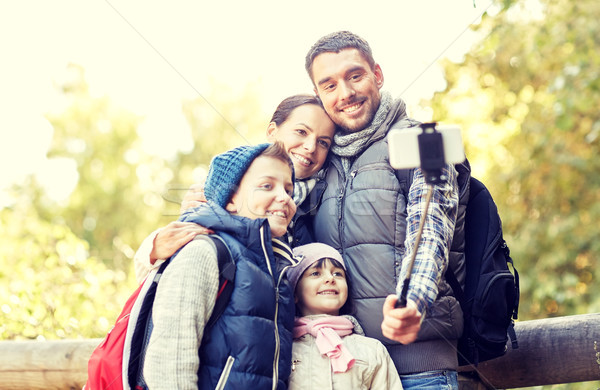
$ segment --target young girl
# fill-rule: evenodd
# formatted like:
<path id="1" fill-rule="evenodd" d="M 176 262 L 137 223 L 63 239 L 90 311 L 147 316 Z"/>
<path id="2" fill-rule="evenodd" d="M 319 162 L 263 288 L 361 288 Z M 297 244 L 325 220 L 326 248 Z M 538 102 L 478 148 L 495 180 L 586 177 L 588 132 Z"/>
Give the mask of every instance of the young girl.
<path id="1" fill-rule="evenodd" d="M 298 265 L 289 269 L 287 275 L 295 294 L 296 314 L 292 352 L 292 371 L 289 382 L 289 389 L 402 389 L 401 382 L 393 363 L 386 349 L 380 341 L 366 337 L 356 319 L 350 315 L 352 302 L 348 300 L 348 281 L 344 262 L 338 251 L 327 245 L 319 243 L 313 243 L 294 248 L 294 256 L 300 261 Z"/>

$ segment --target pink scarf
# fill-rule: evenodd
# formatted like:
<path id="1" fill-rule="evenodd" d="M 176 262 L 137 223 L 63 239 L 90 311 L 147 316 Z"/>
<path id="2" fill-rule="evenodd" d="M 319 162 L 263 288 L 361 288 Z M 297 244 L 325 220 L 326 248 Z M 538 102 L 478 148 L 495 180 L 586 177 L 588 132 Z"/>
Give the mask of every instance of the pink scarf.
<path id="1" fill-rule="evenodd" d="M 351 354 L 344 346 L 340 337 L 352 334 L 354 327 L 353 323 L 346 318 L 339 316 L 327 316 L 312 320 L 306 317 L 296 318 L 294 326 L 294 339 L 298 338 L 306 334 L 311 334 L 316 340 L 317 347 L 320 353 L 329 357 L 334 373 L 338 373 L 345 372 L 354 365 L 355 360 Z"/>

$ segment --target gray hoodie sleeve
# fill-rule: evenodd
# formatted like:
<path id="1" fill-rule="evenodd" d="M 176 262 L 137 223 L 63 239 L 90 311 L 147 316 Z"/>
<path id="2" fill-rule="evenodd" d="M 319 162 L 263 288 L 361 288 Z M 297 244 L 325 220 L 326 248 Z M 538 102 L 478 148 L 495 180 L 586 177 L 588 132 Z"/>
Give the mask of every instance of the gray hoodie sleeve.
<path id="1" fill-rule="evenodd" d="M 200 364 L 198 351 L 200 347 L 205 325 L 208 321 L 213 310 L 217 295 L 218 285 L 218 263 L 215 249 L 211 241 L 195 239 L 183 248 L 166 269 L 158 286 L 152 317 L 154 326 L 145 358 L 143 376 L 150 389 L 196 389 L 198 381 L 197 374 Z"/>

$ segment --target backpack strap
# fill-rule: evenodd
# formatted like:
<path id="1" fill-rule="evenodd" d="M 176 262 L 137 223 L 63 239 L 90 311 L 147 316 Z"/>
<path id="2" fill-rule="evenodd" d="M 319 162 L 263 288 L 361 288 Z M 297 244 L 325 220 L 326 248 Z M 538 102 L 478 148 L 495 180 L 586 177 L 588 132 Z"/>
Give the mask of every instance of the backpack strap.
<path id="1" fill-rule="evenodd" d="M 123 364 L 128 364 L 128 381 L 131 388 L 134 389 L 141 372 L 143 361 L 143 355 L 147 346 L 148 339 L 148 335 L 147 331 L 151 320 L 151 313 L 155 297 L 158 284 L 164 271 L 171 261 L 171 257 L 163 262 L 154 276 L 150 286 L 145 296 L 144 296 L 131 339 L 130 346 L 130 357 L 128 362 L 123 362 Z M 127 325 L 132 327 L 132 324 Z"/>
<path id="2" fill-rule="evenodd" d="M 236 267 L 229 250 L 222 238 L 216 235 L 210 235 L 208 236 L 214 244 L 216 248 L 219 271 L 219 288 L 214 308 L 210 318 L 206 325 L 206 329 L 212 327 L 217 321 L 227 306 L 234 287 L 234 283 Z"/>
<path id="3" fill-rule="evenodd" d="M 452 289 L 456 298 L 461 306 L 464 307 L 465 301 L 465 294 L 453 270 L 449 266 L 445 273 L 445 278 L 448 283 Z"/>
<path id="4" fill-rule="evenodd" d="M 413 181 L 414 169 L 403 169 L 401 170 L 394 170 L 397 178 L 399 182 L 401 190 L 405 196 L 408 203 L 409 191 Z"/>

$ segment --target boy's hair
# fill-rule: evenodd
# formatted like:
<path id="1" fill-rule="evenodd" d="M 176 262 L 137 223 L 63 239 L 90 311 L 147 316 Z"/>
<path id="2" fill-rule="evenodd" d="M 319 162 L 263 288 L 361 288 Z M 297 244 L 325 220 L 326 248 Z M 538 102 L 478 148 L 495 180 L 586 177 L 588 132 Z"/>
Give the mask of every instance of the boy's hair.
<path id="1" fill-rule="evenodd" d="M 338 53 L 342 50 L 347 49 L 357 49 L 372 69 L 375 67 L 375 63 L 370 46 L 367 41 L 355 34 L 349 31 L 337 31 L 322 37 L 314 44 L 308 52 L 305 59 L 305 68 L 311 80 L 313 80 L 312 67 L 314 59 L 320 54 L 329 52 Z"/>
<path id="2" fill-rule="evenodd" d="M 258 157 L 269 157 L 274 158 L 288 164 L 290 168 L 292 175 L 292 184 L 295 180 L 295 173 L 293 163 L 291 159 L 285 149 L 283 143 L 279 141 L 275 141 L 275 142 L 264 150 Z"/>
<path id="3" fill-rule="evenodd" d="M 293 164 L 286 152 L 284 146 L 279 142 L 272 144 L 266 143 L 254 146 L 247 145 L 238 147 L 221 154 L 214 157 L 210 165 L 209 172 L 205 184 L 204 193 L 207 200 L 212 201 L 224 208 L 238 188 L 240 183 L 248 168 L 256 158 L 261 156 L 272 157 L 288 164 L 292 173 L 292 184 L 294 181 L 294 171 Z"/>
<path id="4" fill-rule="evenodd" d="M 322 103 L 319 98 L 313 95 L 303 94 L 297 94 L 289 97 L 283 100 L 277 107 L 270 121 L 270 122 L 274 122 L 277 126 L 279 126 L 288 119 L 293 110 L 303 105 L 311 104 L 319 107 L 323 108 Z"/>

